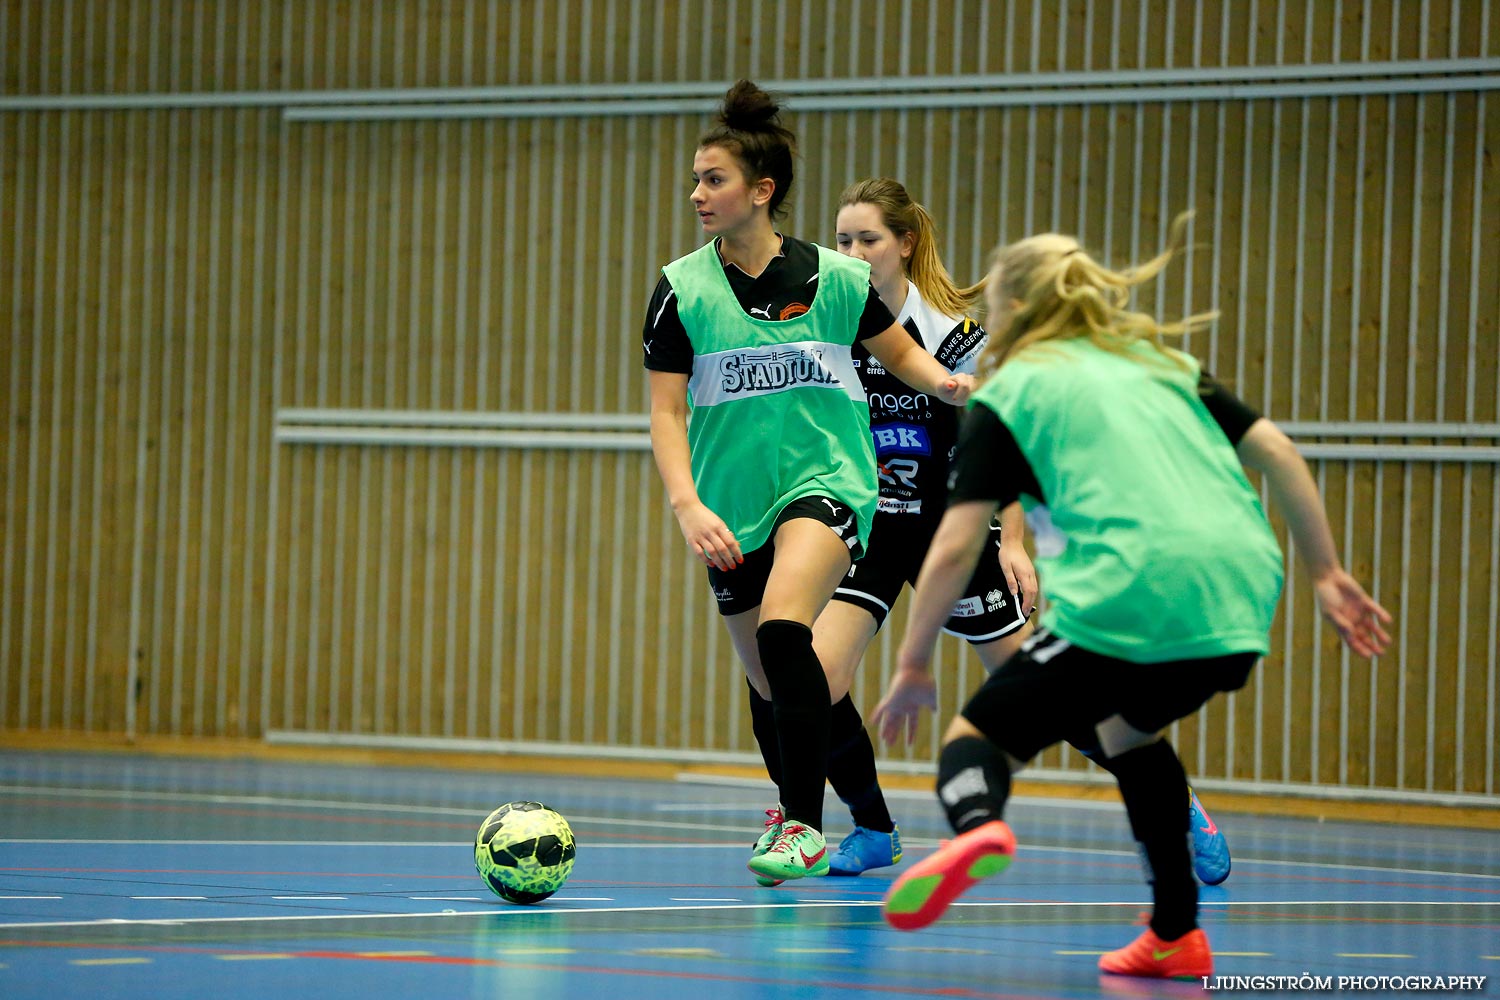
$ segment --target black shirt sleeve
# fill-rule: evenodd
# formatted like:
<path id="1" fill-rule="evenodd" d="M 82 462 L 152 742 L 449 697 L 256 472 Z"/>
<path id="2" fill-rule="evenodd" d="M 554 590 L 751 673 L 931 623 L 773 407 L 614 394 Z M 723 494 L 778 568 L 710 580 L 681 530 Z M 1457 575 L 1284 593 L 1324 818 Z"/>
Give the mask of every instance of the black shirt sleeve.
<path id="1" fill-rule="evenodd" d="M 1260 418 L 1260 414 L 1236 397 L 1206 372 L 1202 372 L 1199 379 L 1198 392 L 1208 411 L 1224 432 L 1232 445 L 1236 447 L 1250 427 Z"/>
<path id="2" fill-rule="evenodd" d="M 895 323 L 895 319 L 872 285 L 869 290 L 865 306 L 860 318 L 856 339 L 859 342 L 884 332 Z"/>
<path id="3" fill-rule="evenodd" d="M 645 369 L 691 375 L 693 368 L 693 349 L 677 312 L 676 295 L 664 274 L 659 280 L 651 298 L 643 327 L 642 338 Z"/>
<path id="4" fill-rule="evenodd" d="M 979 403 L 971 408 L 963 420 L 948 481 L 950 503 L 974 500 L 995 501 L 1003 509 L 1024 493 L 1042 503 L 1046 501 L 1033 471 L 1010 431 L 995 412 Z"/>

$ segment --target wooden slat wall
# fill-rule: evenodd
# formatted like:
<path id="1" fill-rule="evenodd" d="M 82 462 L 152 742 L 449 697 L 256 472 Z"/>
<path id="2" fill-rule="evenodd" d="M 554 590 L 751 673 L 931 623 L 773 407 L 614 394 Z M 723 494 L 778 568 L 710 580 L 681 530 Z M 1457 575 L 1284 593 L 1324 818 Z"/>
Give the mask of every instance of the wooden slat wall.
<path id="1" fill-rule="evenodd" d="M 340 123 L 288 123 L 277 108 L 0 112 L 0 463 L 0 727 L 235 736 L 280 729 L 749 751 L 738 669 L 644 453 L 275 445 L 270 434 L 278 407 L 339 407 L 643 413 L 638 330 L 656 268 L 698 242 L 685 193 L 700 116 Z M 1193 249 L 1141 302 L 1169 314 L 1217 307 L 1222 321 L 1188 345 L 1250 402 L 1279 420 L 1497 422 L 1500 182 L 1491 148 L 1500 130 L 1500 100 L 1461 92 L 1411 96 L 791 114 L 803 148 L 786 231 L 827 241 L 838 191 L 850 180 L 883 172 L 903 178 L 941 223 L 943 257 L 964 281 L 978 276 L 993 244 L 1045 228 L 1075 232 L 1102 257 L 1121 265 L 1154 253 L 1176 211 L 1196 209 Z M 1500 25 L 1489 1 L 949 2 L 746 0 L 709 5 L 631 0 L 302 3 L 0 2 L 0 90 L 4 95 L 364 88 L 924 75 L 1500 56 Z M 1397 649 L 1375 665 L 1349 658 L 1319 622 L 1294 556 L 1271 654 L 1250 687 L 1181 724 L 1176 737 L 1194 774 L 1238 780 L 1495 794 L 1500 465 L 1323 460 L 1313 463 L 1350 566 L 1400 617 Z M 956 707 L 980 677 L 971 655 L 945 646 L 945 707 Z M 898 613 L 855 687 L 862 705 L 874 704 L 902 619 Z M 1040 761 L 1054 770 L 1083 767 L 1062 747 Z"/>

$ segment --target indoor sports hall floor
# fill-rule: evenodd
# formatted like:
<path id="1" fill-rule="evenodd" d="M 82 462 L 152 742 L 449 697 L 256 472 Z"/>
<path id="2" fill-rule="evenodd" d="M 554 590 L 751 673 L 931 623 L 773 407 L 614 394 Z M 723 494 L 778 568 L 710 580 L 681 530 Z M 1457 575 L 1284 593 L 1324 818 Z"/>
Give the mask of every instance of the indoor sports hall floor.
<path id="1" fill-rule="evenodd" d="M 768 797 L 763 787 L 729 781 L 585 777 L 130 754 L 0 750 L 0 998 L 435 998 L 732 998 L 1205 996 L 1200 984 L 1125 981 L 1096 972 L 1096 955 L 1128 941 L 1147 896 L 1118 803 L 1019 799 L 1008 814 L 1022 845 L 1011 870 L 979 886 L 933 928 L 911 934 L 888 929 L 877 910 L 889 873 L 756 888 L 743 864 Z M 1218 810 L 1236 859 L 1229 882 L 1203 891 L 1202 915 L 1222 976 L 1488 976 L 1484 993 L 1500 993 L 1500 841 L 1495 831 L 1259 817 Z M 535 907 L 512 907 L 491 896 L 472 869 L 471 837 L 490 808 L 516 798 L 539 798 L 569 816 L 580 843 L 574 876 L 558 895 Z M 945 831 L 930 793 L 894 795 L 910 859 L 926 854 Z M 846 830 L 846 812 L 830 799 L 830 840 Z"/>

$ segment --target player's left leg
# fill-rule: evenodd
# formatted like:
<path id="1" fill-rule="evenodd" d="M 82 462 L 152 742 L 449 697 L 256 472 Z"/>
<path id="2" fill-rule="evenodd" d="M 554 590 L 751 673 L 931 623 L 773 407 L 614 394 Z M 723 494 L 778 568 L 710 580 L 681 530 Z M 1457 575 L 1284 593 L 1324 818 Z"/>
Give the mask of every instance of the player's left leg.
<path id="1" fill-rule="evenodd" d="M 854 876 L 871 869 L 892 866 L 900 861 L 902 854 L 899 834 L 879 783 L 874 747 L 849 690 L 855 670 L 879 625 L 865 605 L 843 600 L 836 594 L 819 616 L 814 626 L 814 647 L 824 667 L 834 702 L 831 713 L 828 779 L 835 792 L 850 811 L 855 827 L 829 855 L 830 875 Z"/>

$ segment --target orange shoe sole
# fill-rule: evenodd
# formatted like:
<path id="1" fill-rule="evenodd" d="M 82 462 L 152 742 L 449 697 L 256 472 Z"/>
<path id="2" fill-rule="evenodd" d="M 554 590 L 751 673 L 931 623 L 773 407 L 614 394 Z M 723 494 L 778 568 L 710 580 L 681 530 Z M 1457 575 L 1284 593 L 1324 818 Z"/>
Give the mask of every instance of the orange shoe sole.
<path id="1" fill-rule="evenodd" d="M 1016 849 L 1015 839 L 1008 825 L 998 819 L 960 835 L 932 855 L 912 867 L 892 885 L 881 908 L 886 922 L 900 930 L 916 930 L 935 922 L 954 900 L 979 880 L 1002 872 L 1009 866 Z"/>

